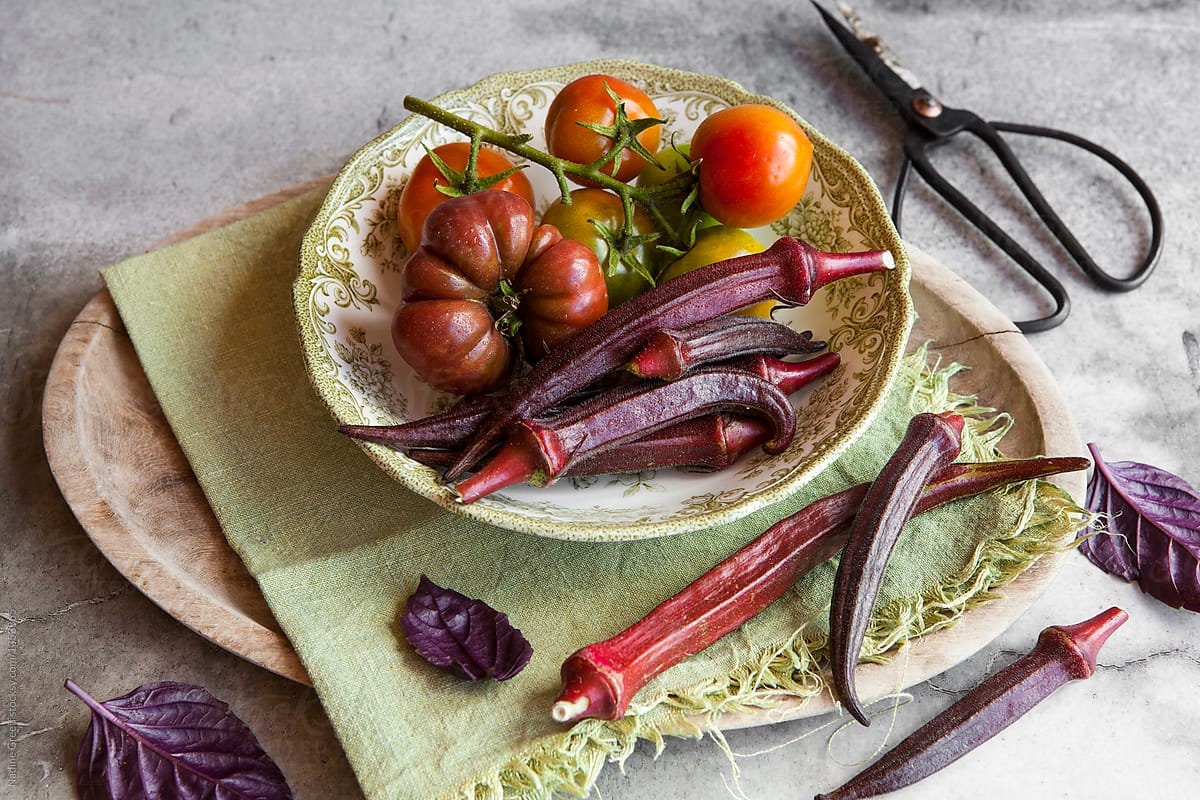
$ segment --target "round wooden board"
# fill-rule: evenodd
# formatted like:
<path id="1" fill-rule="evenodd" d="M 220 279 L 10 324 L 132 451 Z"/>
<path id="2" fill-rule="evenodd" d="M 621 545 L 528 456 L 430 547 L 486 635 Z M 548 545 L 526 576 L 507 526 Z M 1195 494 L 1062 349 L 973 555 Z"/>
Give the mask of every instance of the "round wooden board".
<path id="1" fill-rule="evenodd" d="M 307 684 L 308 677 L 253 580 L 225 538 L 159 408 L 107 290 L 100 292 L 80 311 L 60 345 L 47 380 L 43 410 L 44 441 L 50 465 L 63 494 L 82 526 L 107 559 L 149 598 L 181 622 L 218 645 L 280 675 Z M 972 367 L 956 378 L 956 391 L 978 395 L 982 402 L 1012 413 L 1018 423 L 1003 442 L 1008 456 L 1085 454 L 1069 413 L 1047 368 L 1011 322 L 960 279 L 919 251 L 911 250 L 914 269 L 913 299 L 920 317 L 911 341 L 933 341 L 936 354 Z M 891 665 L 863 665 L 856 681 L 864 699 L 887 694 L 928 679 L 973 654 L 1008 627 L 1035 600 L 1055 572 L 1060 559 L 1044 559 L 1005 589 L 1003 598 L 971 612 L 959 625 L 923 638 Z M 825 695 L 802 703 L 787 703 L 768 712 L 724 715 L 720 727 L 735 728 L 824 713 L 834 706 Z M 321 184 L 319 180 L 246 205 L 200 225 L 172 241 L 217 227 Z M 1056 480 L 1078 500 L 1083 497 L 1085 475 L 1075 473 Z"/>
<path id="2" fill-rule="evenodd" d="M 1010 413 L 1017 422 L 1001 443 L 1006 457 L 1088 455 L 1051 373 L 1014 324 L 969 285 L 927 255 L 909 246 L 913 270 L 912 296 L 919 318 L 909 346 L 930 342 L 930 355 L 940 356 L 943 364 L 958 363 L 971 367 L 954 378 L 955 392 L 977 396 L 981 403 Z M 998 592 L 1001 598 L 972 610 L 954 626 L 914 640 L 899 657 L 886 664 L 860 664 L 854 679 L 859 696 L 865 699 L 884 697 L 928 680 L 973 655 L 1006 630 L 1038 598 L 1056 572 L 1066 553 L 1042 558 Z M 836 708 L 833 698 L 827 693 L 812 699 L 783 700 L 772 709 L 722 715 L 719 725 L 724 730 L 767 724 L 825 713 Z M 1049 479 L 1081 503 L 1086 489 L 1086 476 L 1082 471 Z"/>

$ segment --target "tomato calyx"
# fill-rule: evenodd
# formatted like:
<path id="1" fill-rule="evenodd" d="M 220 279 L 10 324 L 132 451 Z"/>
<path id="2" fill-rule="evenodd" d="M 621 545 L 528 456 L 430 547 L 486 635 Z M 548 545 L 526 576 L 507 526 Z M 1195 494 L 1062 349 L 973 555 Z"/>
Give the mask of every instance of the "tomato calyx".
<path id="1" fill-rule="evenodd" d="M 656 244 L 656 250 L 672 259 L 678 258 L 693 247 L 698 229 L 714 222 L 703 215 L 698 203 L 699 193 L 699 160 L 691 159 L 687 144 L 680 146 L 673 139 L 670 144 L 659 152 L 657 162 L 644 168 L 638 179 L 638 187 L 644 195 L 636 199 L 664 234 Z"/>
<path id="2" fill-rule="evenodd" d="M 488 297 L 487 304 L 490 312 L 495 321 L 494 325 L 495 329 L 510 340 L 515 340 L 516 336 L 523 324 L 518 312 L 524 292 L 517 290 L 508 279 L 503 278 L 498 281 L 497 290 Z"/>
<path id="3" fill-rule="evenodd" d="M 652 288 L 655 284 L 655 274 L 637 255 L 638 250 L 657 241 L 661 237 L 658 232 L 642 234 L 632 228 L 633 212 L 627 211 L 621 230 L 615 230 L 600 220 L 590 218 L 589 222 L 604 240 L 608 248 L 602 266 L 607 277 L 613 277 L 619 274 L 622 265 L 647 281 Z"/>
<path id="4" fill-rule="evenodd" d="M 606 93 L 614 103 L 616 117 L 611 125 L 579 121 L 576 124 L 610 139 L 613 143 L 603 155 L 595 161 L 590 166 L 600 171 L 617 161 L 627 149 L 648 164 L 660 165 L 655 156 L 639 140 L 639 135 L 652 128 L 664 125 L 664 120 L 652 117 L 630 119 L 627 113 L 624 99 L 613 90 L 606 81 L 603 85 Z"/>
<path id="5" fill-rule="evenodd" d="M 523 170 L 524 166 L 516 166 L 491 175 L 483 176 L 478 175 L 478 157 L 483 138 L 472 135 L 467 162 L 462 170 L 457 170 L 452 167 L 427 144 L 422 144 L 428 157 L 447 182 L 435 184 L 436 190 L 447 197 L 459 197 L 494 188 L 514 174 Z"/>

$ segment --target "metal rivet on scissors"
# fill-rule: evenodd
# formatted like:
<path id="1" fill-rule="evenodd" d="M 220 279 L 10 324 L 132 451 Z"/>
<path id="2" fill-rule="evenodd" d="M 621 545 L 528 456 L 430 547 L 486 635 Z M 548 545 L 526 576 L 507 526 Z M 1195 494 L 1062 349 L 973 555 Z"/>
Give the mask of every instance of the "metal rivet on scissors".
<path id="1" fill-rule="evenodd" d="M 891 56 L 878 37 L 864 30 L 856 16 L 842 5 L 842 10 L 854 30 L 840 22 L 813 0 L 814 5 L 842 45 L 893 104 L 909 127 L 893 202 L 892 218 L 899 230 L 903 200 L 910 171 L 915 168 L 929 186 L 1027 272 L 1051 295 L 1056 309 L 1046 317 L 1015 323 L 1022 332 L 1045 331 L 1062 323 L 1069 314 L 1070 300 L 1061 282 L 949 182 L 930 163 L 928 152 L 961 132 L 971 133 L 991 149 L 1043 222 L 1089 279 L 1105 290 L 1119 292 L 1135 289 L 1147 279 L 1159 259 L 1163 244 L 1162 215 L 1154 195 L 1140 176 L 1126 163 L 1101 146 L 1072 133 L 1033 125 L 986 121 L 970 111 L 945 106 Z M 1004 138 L 1002 132 L 1050 138 L 1079 147 L 1101 158 L 1123 175 L 1140 195 L 1150 215 L 1151 233 L 1148 251 L 1137 269 L 1126 278 L 1115 277 L 1098 266 L 1042 195 Z"/>

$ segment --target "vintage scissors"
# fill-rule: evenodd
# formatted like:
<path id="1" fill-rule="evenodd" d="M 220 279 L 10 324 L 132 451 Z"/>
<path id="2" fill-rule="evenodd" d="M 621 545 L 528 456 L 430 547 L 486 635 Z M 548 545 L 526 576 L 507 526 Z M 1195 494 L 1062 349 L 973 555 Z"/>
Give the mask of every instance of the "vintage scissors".
<path id="1" fill-rule="evenodd" d="M 970 111 L 945 106 L 891 56 L 878 37 L 864 30 L 856 16 L 843 6 L 841 10 L 855 30 L 843 24 L 813 0 L 815 6 L 839 41 L 892 103 L 909 127 L 903 148 L 905 158 L 898 175 L 891 218 L 899 230 L 903 200 L 911 169 L 915 169 L 931 188 L 1035 279 L 1053 299 L 1056 310 L 1044 317 L 1016 323 L 1023 332 L 1045 331 L 1062 323 L 1069 314 L 1070 300 L 1061 282 L 932 166 L 929 152 L 962 132 L 974 135 L 992 151 L 1055 238 L 1090 279 L 1105 290 L 1119 292 L 1135 289 L 1147 279 L 1159 259 L 1162 247 L 1162 215 L 1154 195 L 1140 176 L 1126 163 L 1106 149 L 1075 134 L 1034 125 L 986 121 Z M 1150 215 L 1151 233 L 1148 250 L 1137 270 L 1127 277 L 1117 277 L 1100 268 L 1048 203 L 1001 134 L 1010 133 L 1051 138 L 1082 148 L 1107 162 L 1129 181 L 1146 205 Z"/>

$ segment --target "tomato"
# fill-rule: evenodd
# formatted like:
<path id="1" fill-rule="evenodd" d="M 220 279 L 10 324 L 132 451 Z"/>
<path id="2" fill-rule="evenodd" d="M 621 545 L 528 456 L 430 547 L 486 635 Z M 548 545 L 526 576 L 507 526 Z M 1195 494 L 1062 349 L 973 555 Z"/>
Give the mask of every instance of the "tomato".
<path id="1" fill-rule="evenodd" d="M 722 223 L 741 228 L 765 226 L 785 215 L 800 201 L 811 171 L 813 148 L 811 141 L 797 122 L 787 114 L 771 106 L 756 104 L 746 104 L 718 111 L 701 121 L 691 143 L 691 155 L 699 161 L 699 200 L 704 209 Z"/>
<path id="2" fill-rule="evenodd" d="M 534 360 L 607 312 L 608 304 L 604 277 L 594 253 L 581 243 L 565 239 L 551 226 L 535 226 L 533 208 L 517 194 L 499 191 L 485 191 L 442 202 L 429 213 L 420 245 L 406 261 L 402 273 L 402 302 L 392 317 L 392 338 L 400 355 L 420 377 L 438 389 L 459 394 L 478 394 L 498 388 L 507 380 L 518 358 L 510 336 L 515 326 L 519 330 L 526 355 Z"/>
<path id="3" fill-rule="evenodd" d="M 397 214 L 400 237 L 408 253 L 413 252 L 420 243 L 422 226 L 431 209 L 450 198 L 436 187 L 445 186 L 448 182 L 427 153 L 417 164 L 401 192 Z M 499 174 L 514 167 L 513 162 L 496 150 L 481 147 L 477 159 L 477 175 L 482 178 Z M 452 170 L 462 171 L 467 164 L 470 148 L 469 142 L 453 142 L 432 149 Z M 534 201 L 534 194 L 528 178 L 519 170 L 488 188 L 508 191 L 519 195 L 532 205 Z"/>
<path id="4" fill-rule="evenodd" d="M 612 76 L 594 74 L 581 77 L 566 85 L 555 97 L 549 106 L 545 127 L 545 136 L 549 153 L 557 157 L 583 164 L 593 164 L 612 149 L 615 141 L 602 133 L 586 128 L 584 124 L 612 126 L 617 120 L 616 104 L 606 90 L 606 86 L 620 97 L 629 120 L 658 119 L 658 111 L 652 100 L 640 89 Z M 635 177 L 648 161 L 630 149 L 624 149 L 615 161 L 605 166 L 601 171 L 622 181 L 628 181 Z M 651 154 L 658 148 L 661 136 L 660 125 L 653 125 L 637 134 L 637 141 Z"/>
<path id="5" fill-rule="evenodd" d="M 431 299 L 401 305 L 392 319 L 392 336 L 399 353 L 421 378 L 436 388 L 456 394 L 469 395 L 487 392 L 502 386 L 512 371 L 515 355 L 508 340 L 496 331 L 493 318 L 485 304 L 454 299 Z"/>
<path id="6" fill-rule="evenodd" d="M 689 251 L 666 267 L 658 278 L 660 282 L 669 280 L 706 265 L 720 261 L 765 250 L 765 245 L 747 231 L 729 226 L 718 225 L 699 230 L 694 244 Z M 753 305 L 737 313 L 769 318 L 776 302 L 768 300 Z"/>
<path id="7" fill-rule="evenodd" d="M 690 146 L 685 143 L 667 146 L 655 153 L 657 163 L 649 163 L 645 164 L 638 175 L 637 182 L 639 186 L 657 187 L 663 185 L 691 167 L 690 154 Z"/>
<path id="8" fill-rule="evenodd" d="M 683 191 L 681 195 L 664 197 L 656 206 L 669 226 L 676 241 L 689 239 L 690 231 L 718 224 L 716 220 L 694 203 L 685 214 L 682 206 L 691 190 L 690 184 Z M 694 162 L 690 160 L 690 147 L 687 142 L 666 147 L 655 154 L 658 164 L 647 164 L 637 178 L 637 186 L 652 188 L 664 185 L 690 169 Z"/>
<path id="9" fill-rule="evenodd" d="M 609 265 L 610 246 L 604 235 L 591 221 L 596 221 L 615 233 L 620 233 L 625 219 L 621 199 L 611 192 L 596 188 L 581 188 L 570 192 L 571 202 L 568 206 L 558 199 L 548 207 L 542 218 L 542 223 L 554 225 L 566 238 L 586 244 L 595 254 L 604 268 L 608 290 L 610 307 L 614 307 L 651 287 L 651 283 L 626 262 Z M 635 246 L 629 254 L 653 275 L 656 255 L 654 244 L 650 242 Z M 634 230 L 637 235 L 648 235 L 656 232 L 656 226 L 643 209 L 635 208 Z"/>
<path id="10" fill-rule="evenodd" d="M 554 226 L 543 224 L 536 229 L 525 263 L 514 280 L 514 288 L 521 299 L 516 312 L 523 323 L 520 330 L 527 358 L 535 361 L 604 314 L 608 308 L 608 294 L 605 279 L 595 254 L 584 244 L 564 237 Z"/>

